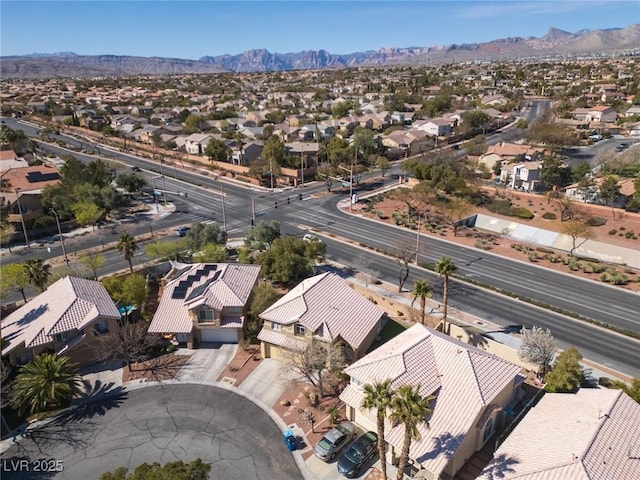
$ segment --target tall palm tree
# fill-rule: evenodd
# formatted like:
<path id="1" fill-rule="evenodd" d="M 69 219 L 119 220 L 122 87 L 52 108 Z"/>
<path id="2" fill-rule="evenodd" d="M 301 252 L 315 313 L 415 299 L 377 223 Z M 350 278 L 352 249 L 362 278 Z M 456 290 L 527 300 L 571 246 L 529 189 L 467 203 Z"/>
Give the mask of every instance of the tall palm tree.
<path id="1" fill-rule="evenodd" d="M 449 276 L 457 270 L 457 266 L 453 262 L 451 258 L 447 257 L 442 257 L 435 263 L 434 271 L 444 278 L 443 287 L 443 333 L 448 334 L 447 321 L 448 304 L 449 282 Z"/>
<path id="2" fill-rule="evenodd" d="M 133 268 L 132 261 L 135 251 L 139 249 L 137 242 L 133 236 L 128 233 L 124 233 L 119 239 L 116 247 L 119 252 L 123 253 L 125 259 L 129 264 L 130 270 L 132 274 L 134 272 Z"/>
<path id="3" fill-rule="evenodd" d="M 432 396 L 423 397 L 420 393 L 420 386 L 403 385 L 396 390 L 390 406 L 390 418 L 395 425 L 403 424 L 405 429 L 402 453 L 398 467 L 397 480 L 402 480 L 409 454 L 411 444 L 413 440 L 420 440 L 421 437 L 417 426 L 424 421 L 428 424 L 425 419 L 432 412 L 430 408 L 430 402 L 435 398 Z"/>
<path id="4" fill-rule="evenodd" d="M 71 363 L 68 357 L 58 356 L 53 353 L 45 353 L 35 357 L 32 361 L 21 368 L 14 382 L 11 394 L 12 402 L 19 412 L 31 414 L 44 411 L 50 408 L 65 406 L 72 400 L 80 384 L 80 376 L 76 365 Z"/>
<path id="5" fill-rule="evenodd" d="M 376 409 L 378 444 L 377 446 L 384 480 L 387 480 L 386 450 L 385 433 L 385 419 L 387 412 L 390 408 L 393 398 L 394 392 L 391 386 L 391 380 L 388 379 L 382 382 L 364 385 L 364 397 L 362 401 L 362 408 L 369 410 Z"/>
<path id="6" fill-rule="evenodd" d="M 36 287 L 42 292 L 46 290 L 47 285 L 51 276 L 51 269 L 50 265 L 44 263 L 44 259 L 42 257 L 38 257 L 27 260 L 24 265 L 25 273 L 30 283 Z"/>
<path id="7" fill-rule="evenodd" d="M 412 291 L 413 297 L 411 306 L 413 307 L 415 300 L 419 298 L 420 299 L 421 315 L 421 323 L 424 324 L 425 320 L 426 298 L 432 297 L 432 294 L 430 286 L 426 280 L 415 280 Z"/>

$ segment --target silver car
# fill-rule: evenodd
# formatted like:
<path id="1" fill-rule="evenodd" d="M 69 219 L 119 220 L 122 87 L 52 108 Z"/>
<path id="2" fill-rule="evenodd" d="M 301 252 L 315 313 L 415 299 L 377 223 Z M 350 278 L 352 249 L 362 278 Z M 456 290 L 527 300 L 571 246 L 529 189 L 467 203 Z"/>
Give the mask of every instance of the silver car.
<path id="1" fill-rule="evenodd" d="M 326 462 L 332 461 L 343 448 L 349 444 L 355 439 L 357 432 L 355 425 L 350 422 L 344 421 L 326 433 L 314 447 L 314 453 L 317 457 Z"/>

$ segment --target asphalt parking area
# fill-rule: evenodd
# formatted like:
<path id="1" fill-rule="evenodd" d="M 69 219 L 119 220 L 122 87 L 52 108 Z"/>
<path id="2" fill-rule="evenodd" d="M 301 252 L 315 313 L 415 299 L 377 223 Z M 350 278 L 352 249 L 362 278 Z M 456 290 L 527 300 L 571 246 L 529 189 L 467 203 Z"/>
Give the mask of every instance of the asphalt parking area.
<path id="1" fill-rule="evenodd" d="M 2 479 L 40 479 L 49 478 L 75 480 L 97 479 L 104 472 L 123 466 L 133 470 L 137 465 L 146 462 L 190 461 L 198 457 L 212 464 L 210 479 L 274 480 L 299 480 L 303 478 L 296 465 L 292 454 L 286 449 L 280 429 L 264 411 L 244 397 L 230 391 L 212 386 L 188 384 L 174 384 L 142 388 L 130 391 L 121 389 L 111 396 L 74 409 L 33 431 L 2 455 Z M 49 472 L 34 472 L 35 468 L 44 466 Z"/>

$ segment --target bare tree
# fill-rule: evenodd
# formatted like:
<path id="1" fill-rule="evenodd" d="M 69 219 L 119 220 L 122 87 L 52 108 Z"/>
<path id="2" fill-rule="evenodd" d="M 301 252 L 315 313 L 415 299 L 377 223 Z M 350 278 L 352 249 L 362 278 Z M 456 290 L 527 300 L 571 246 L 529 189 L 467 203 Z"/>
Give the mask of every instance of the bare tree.
<path id="1" fill-rule="evenodd" d="M 146 328 L 141 324 L 132 324 L 126 323 L 116 332 L 104 335 L 100 337 L 97 348 L 98 357 L 102 360 L 118 360 L 131 369 L 132 364 L 146 359 L 151 349 L 158 344 L 158 338 L 147 333 Z"/>
<path id="2" fill-rule="evenodd" d="M 546 375 L 553 360 L 558 348 L 549 329 L 545 330 L 534 326 L 530 329 L 523 328 L 520 333 L 522 342 L 518 353 L 521 358 L 536 364 L 540 369 L 539 373 L 543 377 Z"/>
<path id="3" fill-rule="evenodd" d="M 344 345 L 340 342 L 324 342 L 314 338 L 311 342 L 305 349 L 301 350 L 294 349 L 286 351 L 284 355 L 286 361 L 292 368 L 297 373 L 318 389 L 320 396 L 324 396 L 323 385 L 323 376 L 325 371 L 332 372 L 340 371 L 346 364 L 344 352 Z"/>
<path id="4" fill-rule="evenodd" d="M 354 261 L 354 267 L 357 271 L 356 278 L 360 279 L 365 285 L 366 289 L 370 284 L 374 284 L 379 276 L 380 276 L 380 272 L 377 271 L 370 268 L 370 260 L 363 255 L 359 255 Z"/>
<path id="5" fill-rule="evenodd" d="M 402 241 L 397 250 L 396 255 L 396 261 L 399 267 L 398 288 L 398 292 L 402 294 L 404 285 L 409 275 L 409 263 L 416 253 L 414 246 L 410 241 Z"/>
<path id="6" fill-rule="evenodd" d="M 575 201 L 573 198 L 565 196 L 560 196 L 555 200 L 560 210 L 560 218 L 561 222 L 568 221 L 572 220 L 578 213 L 578 209 Z"/>
<path id="7" fill-rule="evenodd" d="M 575 250 L 584 244 L 591 236 L 591 227 L 585 222 L 579 219 L 575 219 L 563 225 L 563 233 L 571 237 L 572 241 L 572 247 L 570 251 L 570 257 L 572 257 Z"/>

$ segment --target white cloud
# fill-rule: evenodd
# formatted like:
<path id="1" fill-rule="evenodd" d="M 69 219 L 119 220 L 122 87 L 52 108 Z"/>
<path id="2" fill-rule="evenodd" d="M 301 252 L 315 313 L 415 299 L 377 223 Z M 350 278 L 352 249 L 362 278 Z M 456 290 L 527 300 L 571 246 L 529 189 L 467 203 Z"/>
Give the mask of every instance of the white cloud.
<path id="1" fill-rule="evenodd" d="M 601 1 L 584 1 L 576 0 L 574 1 L 565 0 L 561 1 L 548 1 L 534 2 L 522 1 L 518 2 L 508 1 L 491 3 L 482 1 L 483 2 L 466 3 L 464 7 L 460 6 L 452 12 L 454 17 L 463 18 L 511 17 L 509 18 L 527 17 L 533 15 L 546 15 L 571 12 L 572 11 L 597 8 L 606 5 L 611 6 L 611 2 Z"/>

